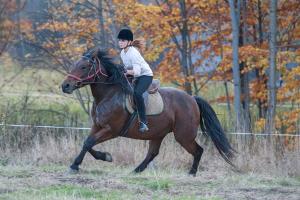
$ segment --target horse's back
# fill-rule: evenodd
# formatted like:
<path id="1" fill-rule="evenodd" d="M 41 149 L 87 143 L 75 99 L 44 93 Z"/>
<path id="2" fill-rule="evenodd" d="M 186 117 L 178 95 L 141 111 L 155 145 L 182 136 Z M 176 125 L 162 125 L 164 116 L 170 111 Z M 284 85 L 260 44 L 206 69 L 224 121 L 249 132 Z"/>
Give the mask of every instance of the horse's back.
<path id="1" fill-rule="evenodd" d="M 184 91 L 176 88 L 168 87 L 161 87 L 159 90 L 160 94 L 161 94 L 165 104 L 166 110 L 172 110 L 179 115 L 184 117 L 185 116 L 193 117 L 197 118 L 198 121 L 200 115 L 198 106 L 193 96 L 190 95 Z M 180 116 L 176 116 L 177 118 Z"/>

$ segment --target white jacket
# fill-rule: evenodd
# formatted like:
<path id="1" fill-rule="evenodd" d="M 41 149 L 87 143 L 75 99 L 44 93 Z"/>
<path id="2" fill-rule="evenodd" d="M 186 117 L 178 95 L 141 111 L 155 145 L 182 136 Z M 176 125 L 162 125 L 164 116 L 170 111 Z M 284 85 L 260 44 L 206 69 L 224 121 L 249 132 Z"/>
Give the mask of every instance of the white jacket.
<path id="1" fill-rule="evenodd" d="M 125 54 L 124 48 L 121 52 L 120 55 L 124 65 L 125 65 L 126 69 L 133 69 L 134 73 L 134 77 L 137 77 L 145 75 L 148 76 L 153 76 L 153 73 L 149 65 L 148 64 L 141 55 L 139 51 L 134 47 L 130 46 Z"/>

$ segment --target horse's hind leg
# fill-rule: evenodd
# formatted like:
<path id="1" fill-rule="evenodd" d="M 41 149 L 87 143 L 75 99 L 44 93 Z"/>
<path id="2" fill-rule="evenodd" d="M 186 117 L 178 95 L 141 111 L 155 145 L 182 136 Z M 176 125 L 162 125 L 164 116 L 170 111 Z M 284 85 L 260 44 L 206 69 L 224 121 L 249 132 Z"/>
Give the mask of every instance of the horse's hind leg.
<path id="1" fill-rule="evenodd" d="M 158 155 L 161 143 L 163 139 L 162 137 L 162 139 L 154 140 L 149 141 L 149 147 L 147 155 L 143 162 L 133 171 L 137 173 L 144 171 L 147 167 L 150 162 Z"/>
<path id="2" fill-rule="evenodd" d="M 203 153 L 203 149 L 200 145 L 199 146 L 195 140 L 196 150 L 194 154 L 193 153 L 194 158 L 193 162 L 192 167 L 189 172 L 189 174 L 193 175 L 195 176 L 197 172 L 199 164 L 200 161 Z"/>
<path id="3" fill-rule="evenodd" d="M 203 149 L 200 145 L 199 146 L 195 140 L 197 132 L 198 131 L 193 131 L 189 128 L 185 129 L 186 130 L 182 129 L 185 127 L 180 127 L 180 130 L 178 130 L 178 129 L 174 131 L 174 135 L 177 142 L 179 142 L 181 146 L 185 149 L 191 154 L 192 154 L 194 158 L 193 162 L 192 167 L 188 173 L 194 176 L 195 176 L 197 172 L 199 164 L 200 161 L 203 153 Z M 187 133 L 192 133 L 194 132 L 196 134 L 189 134 Z"/>

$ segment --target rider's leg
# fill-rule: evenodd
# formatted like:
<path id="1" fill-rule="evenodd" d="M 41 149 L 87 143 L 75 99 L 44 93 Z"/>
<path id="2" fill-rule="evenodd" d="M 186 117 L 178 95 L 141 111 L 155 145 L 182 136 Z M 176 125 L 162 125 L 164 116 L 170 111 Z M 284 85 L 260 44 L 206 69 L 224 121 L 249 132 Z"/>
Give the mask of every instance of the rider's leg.
<path id="1" fill-rule="evenodd" d="M 143 93 L 147 90 L 152 82 L 153 77 L 151 76 L 140 76 L 142 77 L 138 77 L 135 83 L 134 92 L 134 96 L 138 112 L 140 123 L 140 131 L 143 132 L 148 130 L 148 128 L 146 124 L 146 119 L 145 106 L 143 97 Z"/>

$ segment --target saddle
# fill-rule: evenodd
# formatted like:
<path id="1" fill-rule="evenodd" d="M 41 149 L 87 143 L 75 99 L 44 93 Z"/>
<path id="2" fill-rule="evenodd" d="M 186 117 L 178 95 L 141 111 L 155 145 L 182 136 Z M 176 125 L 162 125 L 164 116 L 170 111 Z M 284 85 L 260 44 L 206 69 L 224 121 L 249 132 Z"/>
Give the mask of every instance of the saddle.
<path id="1" fill-rule="evenodd" d="M 159 90 L 160 86 L 160 82 L 158 79 L 154 79 L 149 87 L 146 92 L 144 92 L 143 96 L 145 105 L 146 113 L 146 115 L 156 115 L 160 114 L 163 110 L 164 106 L 163 100 L 158 90 Z M 127 95 L 125 101 L 125 107 L 127 111 L 131 114 L 135 111 L 135 107 L 133 99 L 131 95 Z"/>
<path id="2" fill-rule="evenodd" d="M 151 84 L 147 90 L 147 91 L 149 94 L 153 94 L 157 92 L 158 92 L 158 91 L 160 87 L 160 80 L 156 79 L 153 79 L 152 83 Z"/>

